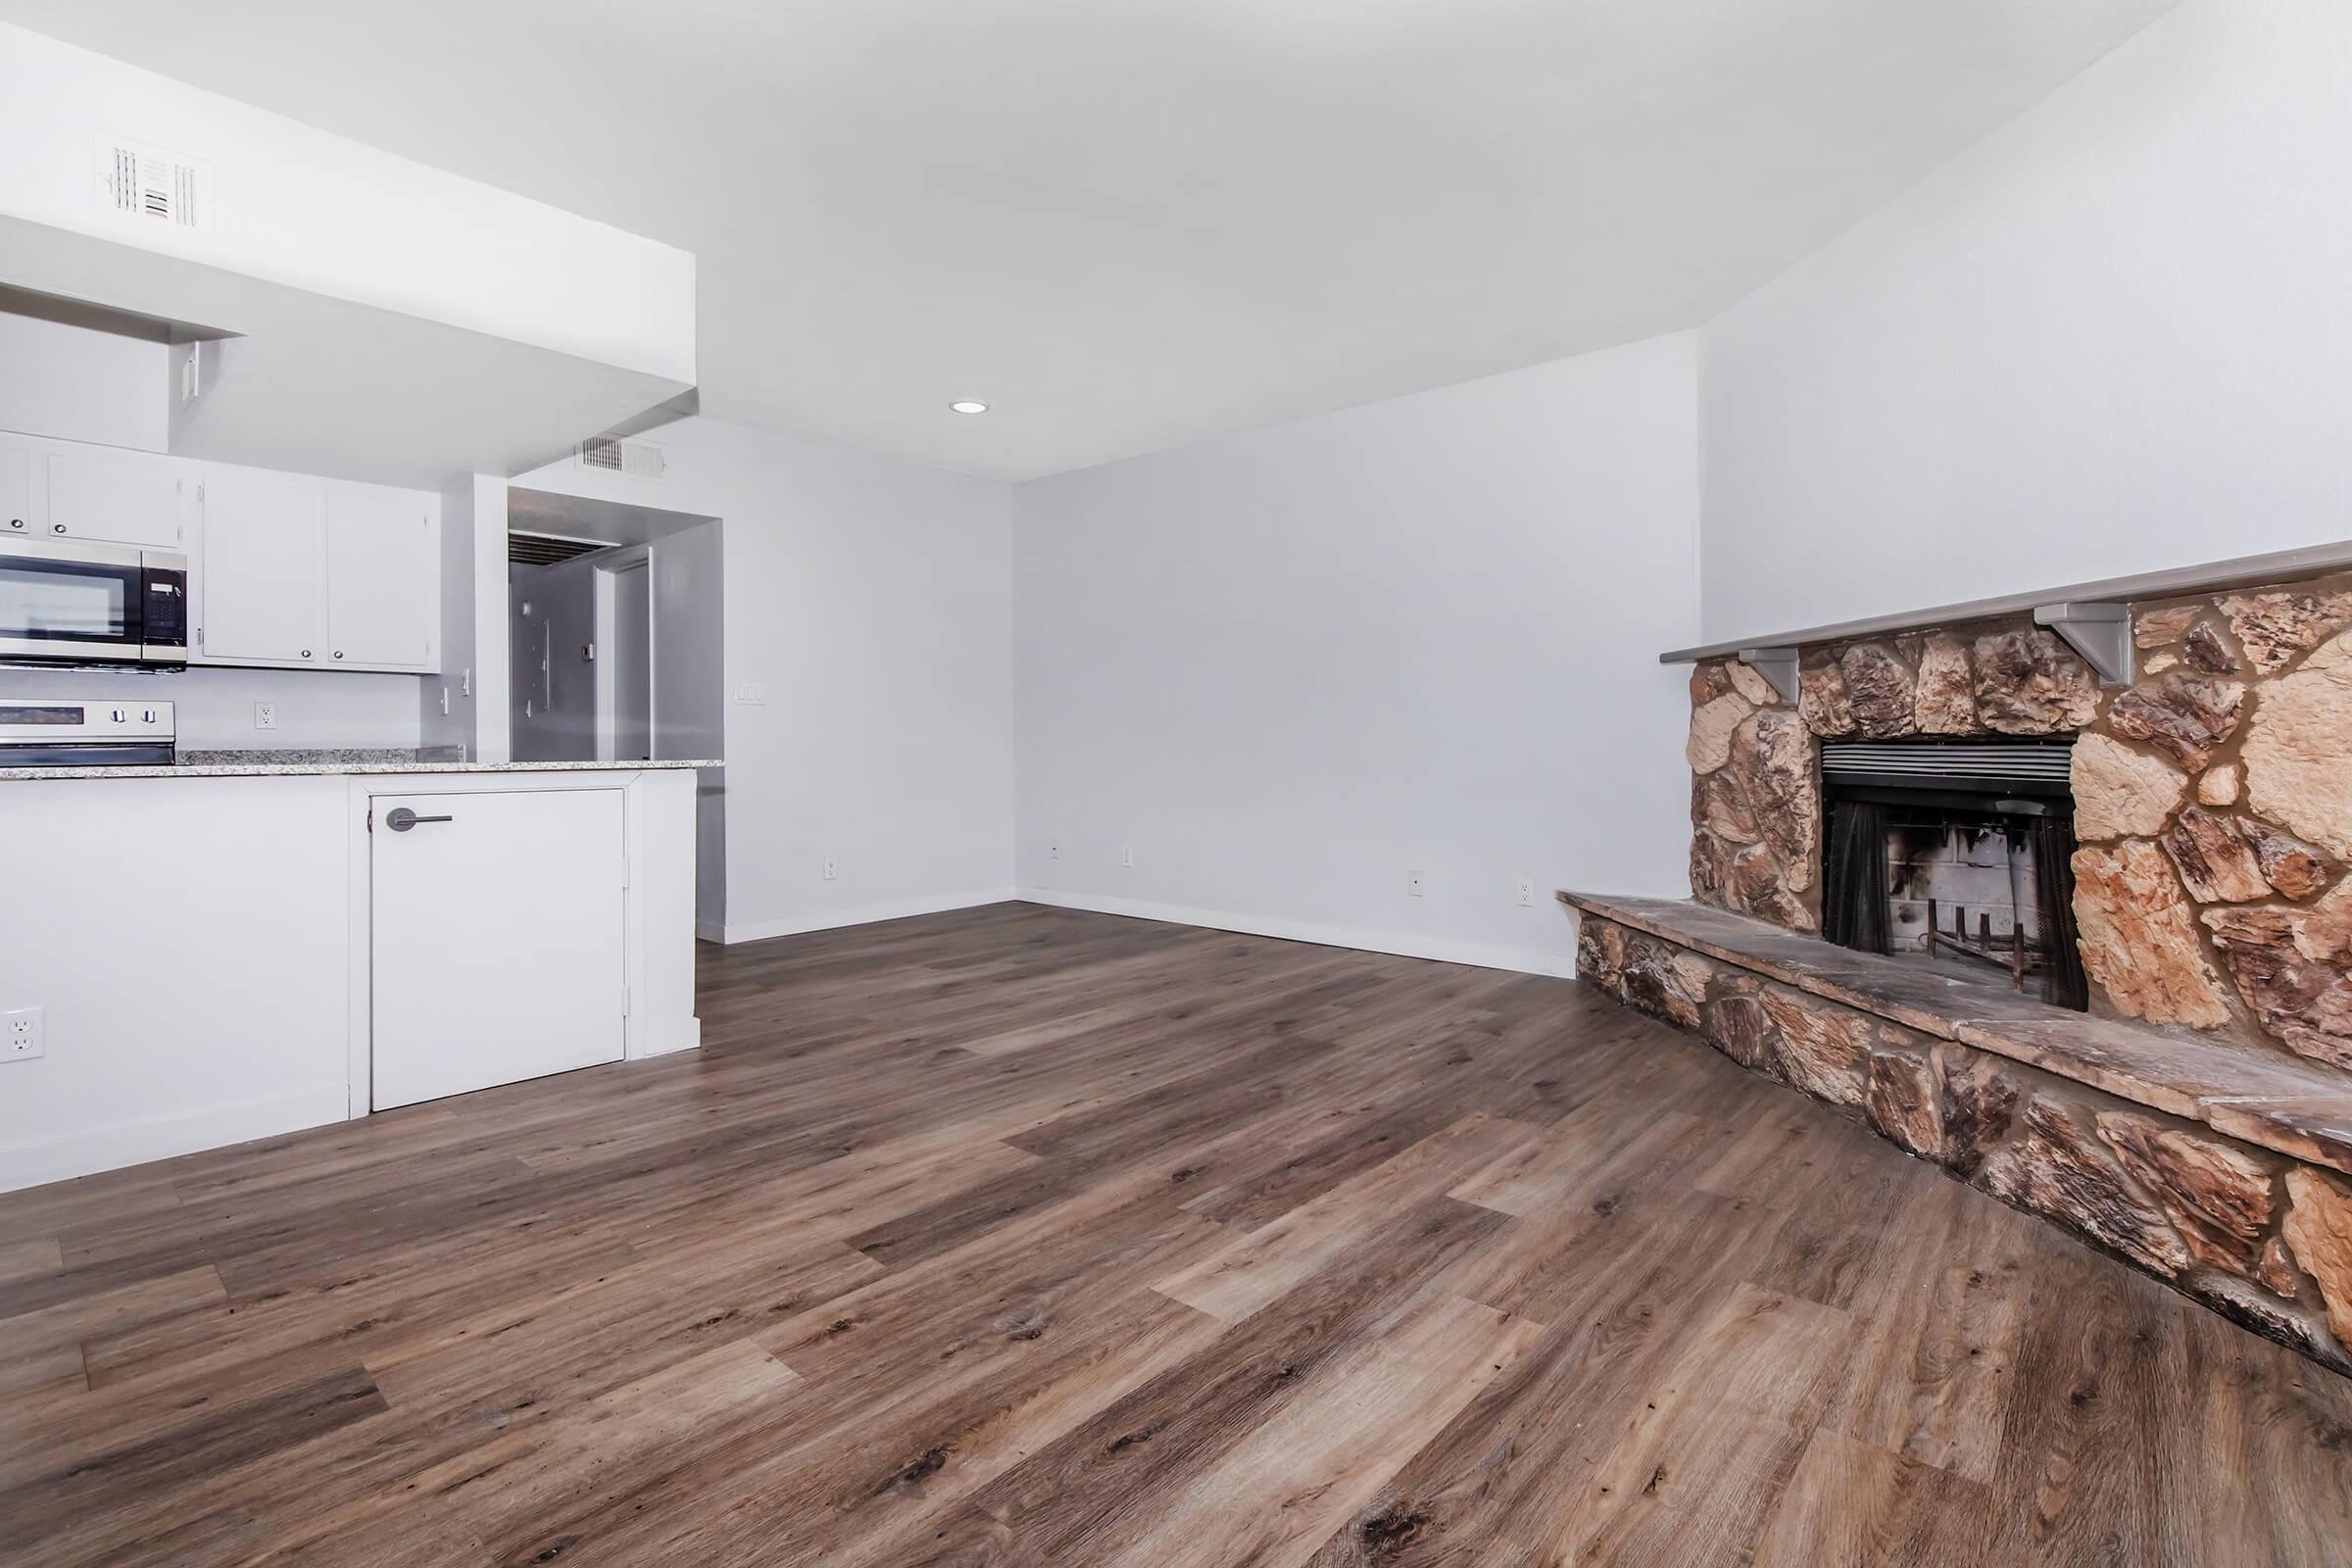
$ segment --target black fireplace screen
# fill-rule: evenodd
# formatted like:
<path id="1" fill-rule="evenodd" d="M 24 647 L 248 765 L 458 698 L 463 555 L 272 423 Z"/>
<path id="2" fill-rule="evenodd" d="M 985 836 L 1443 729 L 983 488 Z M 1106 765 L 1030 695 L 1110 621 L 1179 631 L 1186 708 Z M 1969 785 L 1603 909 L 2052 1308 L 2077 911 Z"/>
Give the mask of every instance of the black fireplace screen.
<path id="1" fill-rule="evenodd" d="M 2082 1011 L 2088 1003 L 2072 911 L 2074 833 L 2065 753 L 2047 744 L 1920 741 L 1899 746 L 1832 744 L 1823 750 L 1827 827 L 1823 882 L 1825 938 L 1841 946 L 1977 972 L 2005 971 L 2012 984 L 2058 1005 Z"/>

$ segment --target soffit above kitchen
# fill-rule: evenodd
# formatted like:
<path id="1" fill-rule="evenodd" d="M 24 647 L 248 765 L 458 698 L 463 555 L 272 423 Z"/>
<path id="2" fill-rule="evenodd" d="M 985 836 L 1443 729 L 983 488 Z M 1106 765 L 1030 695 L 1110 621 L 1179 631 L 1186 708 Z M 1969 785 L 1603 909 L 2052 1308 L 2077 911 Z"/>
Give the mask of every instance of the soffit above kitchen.
<path id="1" fill-rule="evenodd" d="M 461 472 L 521 472 L 558 457 L 583 437 L 634 422 L 690 391 L 694 369 L 694 258 L 673 248 L 358 144 L 32 32 L 0 24 L 0 308 L 95 333 L 118 332 L 166 345 L 150 392 L 173 454 L 398 484 L 436 485 Z"/>
<path id="2" fill-rule="evenodd" d="M 251 0 L 223 9 L 161 0 L 0 0 L 2 16 L 388 150 L 693 252 L 701 268 L 700 382 L 706 414 L 1000 478 L 1027 478 L 1697 325 L 2119 45 L 2175 0 L 944 0 L 771 5 L 740 0 L 417 0 L 392 8 Z"/>

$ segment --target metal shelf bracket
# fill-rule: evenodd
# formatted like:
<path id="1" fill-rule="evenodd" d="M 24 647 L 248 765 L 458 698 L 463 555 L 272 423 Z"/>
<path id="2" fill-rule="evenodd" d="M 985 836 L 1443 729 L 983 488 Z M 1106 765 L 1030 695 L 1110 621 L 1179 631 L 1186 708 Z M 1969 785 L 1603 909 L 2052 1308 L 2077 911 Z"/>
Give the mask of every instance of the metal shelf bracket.
<path id="1" fill-rule="evenodd" d="M 1798 650 L 1792 646 L 1740 649 L 1738 655 L 1740 662 L 1757 670 L 1783 699 L 1791 706 L 1797 705 L 1799 689 Z"/>
<path id="2" fill-rule="evenodd" d="M 2129 605 L 2116 602 L 2065 602 L 2037 607 L 2033 613 L 2035 623 L 2055 631 L 2093 666 L 2105 687 L 2130 686 L 2135 673 Z"/>

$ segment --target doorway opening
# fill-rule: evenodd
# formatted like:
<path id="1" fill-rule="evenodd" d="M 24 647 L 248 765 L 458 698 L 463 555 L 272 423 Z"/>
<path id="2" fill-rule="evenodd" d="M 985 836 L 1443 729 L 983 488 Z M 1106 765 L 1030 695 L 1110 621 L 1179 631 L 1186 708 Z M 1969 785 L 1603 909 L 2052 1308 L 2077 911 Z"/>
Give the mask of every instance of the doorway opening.
<path id="1" fill-rule="evenodd" d="M 510 756 L 517 762 L 667 760 L 724 758 L 723 525 L 720 518 L 514 487 L 509 490 Z M 706 769 L 698 787 L 698 922 L 707 930 L 724 923 L 724 774 Z"/>

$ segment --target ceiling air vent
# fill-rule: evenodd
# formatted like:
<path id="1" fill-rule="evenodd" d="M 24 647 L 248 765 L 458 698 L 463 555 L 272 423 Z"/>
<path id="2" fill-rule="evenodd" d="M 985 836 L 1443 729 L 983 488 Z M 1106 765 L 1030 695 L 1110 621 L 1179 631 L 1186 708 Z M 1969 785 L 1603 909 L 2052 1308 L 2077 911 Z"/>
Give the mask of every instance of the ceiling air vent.
<path id="1" fill-rule="evenodd" d="M 135 141 L 101 133 L 98 142 L 98 170 L 100 196 L 104 206 L 123 218 L 166 223 L 182 230 L 202 230 L 209 224 L 212 203 L 212 177 L 209 164 Z"/>
<path id="2" fill-rule="evenodd" d="M 659 445 L 637 440 L 597 437 L 581 443 L 577 453 L 577 466 L 582 468 L 651 480 L 662 480 L 666 470 L 665 455 Z"/>
<path id="3" fill-rule="evenodd" d="M 612 547 L 609 543 L 552 534 L 511 531 L 509 537 L 509 562 L 513 564 L 539 566 L 551 565 Z"/>

